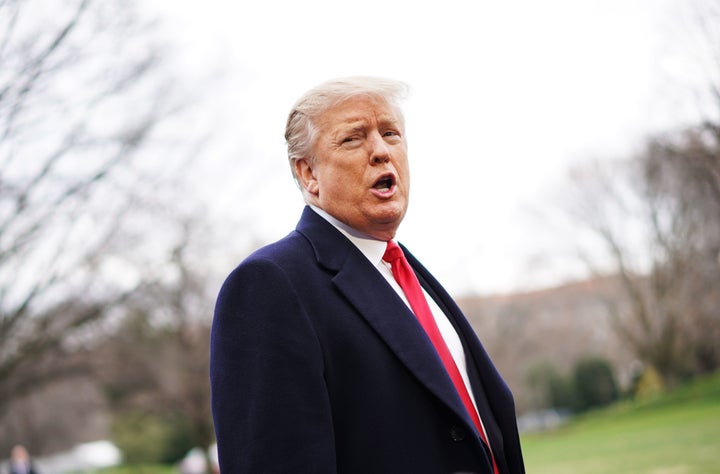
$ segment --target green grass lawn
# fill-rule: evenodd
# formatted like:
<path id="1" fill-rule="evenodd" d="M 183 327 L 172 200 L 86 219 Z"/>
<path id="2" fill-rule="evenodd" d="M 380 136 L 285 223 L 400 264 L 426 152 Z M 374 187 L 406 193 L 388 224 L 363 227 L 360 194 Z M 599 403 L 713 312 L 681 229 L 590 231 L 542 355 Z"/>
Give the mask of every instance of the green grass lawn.
<path id="1" fill-rule="evenodd" d="M 585 415 L 550 433 L 528 434 L 521 437 L 527 473 L 532 474 L 552 473 L 557 474 L 699 474 L 720 473 L 720 374 L 651 401 L 620 404 L 609 409 Z"/>
<path id="2" fill-rule="evenodd" d="M 714 376 L 680 389 L 668 395 L 642 402 L 627 402 L 577 418 L 553 432 L 523 435 L 522 444 L 527 474 L 720 474 L 720 373 Z M 124 466 L 98 471 L 103 474 L 174 474 L 177 469 L 172 466 Z"/>

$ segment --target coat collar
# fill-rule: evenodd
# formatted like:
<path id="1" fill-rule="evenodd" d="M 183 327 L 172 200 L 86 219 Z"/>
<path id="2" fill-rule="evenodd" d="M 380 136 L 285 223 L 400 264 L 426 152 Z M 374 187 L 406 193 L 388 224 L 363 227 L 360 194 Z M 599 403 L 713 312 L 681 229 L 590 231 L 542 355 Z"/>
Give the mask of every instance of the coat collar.
<path id="1" fill-rule="evenodd" d="M 296 230 L 304 235 L 312 245 L 318 263 L 335 274 L 332 281 L 338 290 L 347 298 L 357 311 L 377 332 L 398 358 L 423 385 L 465 421 L 468 429 L 475 430 L 455 389 L 429 339 L 412 312 L 362 253 L 344 236 L 328 222 L 306 206 Z"/>

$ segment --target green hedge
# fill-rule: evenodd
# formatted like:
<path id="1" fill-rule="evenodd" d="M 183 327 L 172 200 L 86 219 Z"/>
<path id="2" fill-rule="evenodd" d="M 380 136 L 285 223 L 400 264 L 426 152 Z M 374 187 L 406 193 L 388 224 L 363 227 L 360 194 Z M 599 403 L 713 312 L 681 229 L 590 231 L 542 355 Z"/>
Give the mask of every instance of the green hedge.
<path id="1" fill-rule="evenodd" d="M 181 459 L 192 446 L 188 435 L 187 425 L 181 417 L 162 417 L 157 415 L 139 412 L 130 412 L 116 415 L 112 428 L 112 434 L 113 440 L 122 453 L 123 461 L 130 464 L 169 464 L 174 463 Z"/>

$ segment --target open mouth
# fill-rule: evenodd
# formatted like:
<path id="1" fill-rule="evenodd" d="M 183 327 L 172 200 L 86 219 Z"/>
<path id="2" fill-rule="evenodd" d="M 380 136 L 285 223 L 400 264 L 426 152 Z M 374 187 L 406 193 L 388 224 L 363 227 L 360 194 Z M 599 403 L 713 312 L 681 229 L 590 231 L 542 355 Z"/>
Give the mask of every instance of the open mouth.
<path id="1" fill-rule="evenodd" d="M 394 177 L 392 175 L 388 175 L 380 178 L 373 186 L 374 189 L 382 193 L 386 193 L 390 191 L 393 187 L 395 183 Z"/>

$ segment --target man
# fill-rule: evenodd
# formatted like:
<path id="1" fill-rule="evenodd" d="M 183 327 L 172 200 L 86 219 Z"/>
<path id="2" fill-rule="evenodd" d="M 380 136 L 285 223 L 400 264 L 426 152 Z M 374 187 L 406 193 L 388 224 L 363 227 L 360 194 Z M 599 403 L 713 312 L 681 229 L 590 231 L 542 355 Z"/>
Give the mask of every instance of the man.
<path id="1" fill-rule="evenodd" d="M 303 95 L 289 115 L 286 132 L 291 169 L 307 204 L 296 229 L 283 239 L 252 254 L 231 273 L 219 293 L 212 330 L 211 369 L 212 401 L 222 474 L 249 473 L 479 473 L 524 473 L 512 396 L 457 305 L 435 279 L 409 252 L 399 250 L 392 240 L 407 210 L 410 185 L 404 122 L 398 103 L 406 90 L 402 84 L 377 78 L 351 78 L 326 82 Z"/>

